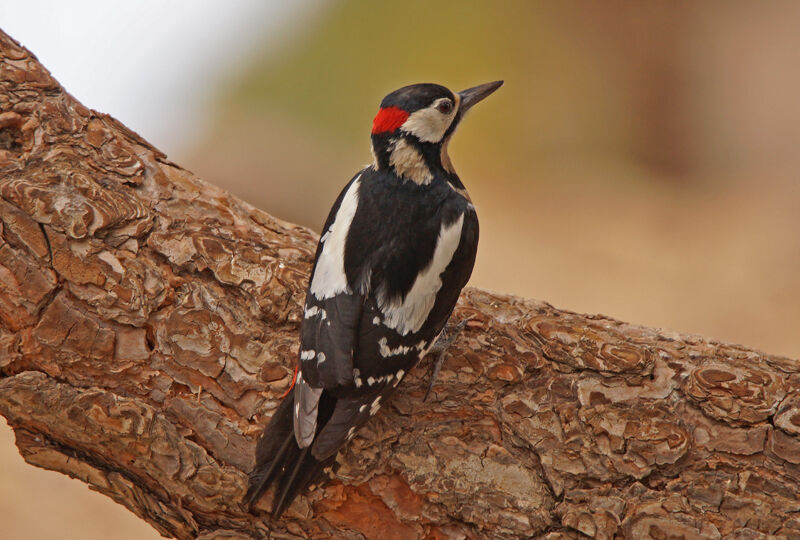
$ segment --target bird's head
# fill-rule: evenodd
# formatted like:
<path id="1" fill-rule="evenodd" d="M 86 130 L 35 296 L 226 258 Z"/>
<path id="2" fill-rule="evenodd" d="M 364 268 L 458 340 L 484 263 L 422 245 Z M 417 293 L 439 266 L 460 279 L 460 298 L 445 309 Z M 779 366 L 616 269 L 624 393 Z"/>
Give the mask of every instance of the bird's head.
<path id="1" fill-rule="evenodd" d="M 380 108 L 373 121 L 372 134 L 372 147 L 376 168 L 381 169 L 393 169 L 397 175 L 420 184 L 428 184 L 437 173 L 455 174 L 447 152 L 447 145 L 457 126 L 467 111 L 502 85 L 504 81 L 495 81 L 455 93 L 440 85 L 427 83 L 407 86 L 388 94 L 381 103 Z"/>

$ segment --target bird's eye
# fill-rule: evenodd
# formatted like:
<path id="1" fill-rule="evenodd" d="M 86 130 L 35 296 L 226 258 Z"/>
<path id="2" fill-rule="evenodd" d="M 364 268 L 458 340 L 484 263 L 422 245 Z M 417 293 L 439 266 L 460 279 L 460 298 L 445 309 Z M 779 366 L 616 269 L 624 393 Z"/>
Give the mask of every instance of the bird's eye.
<path id="1" fill-rule="evenodd" d="M 452 111 L 453 105 L 452 101 L 447 100 L 445 100 L 438 103 L 436 107 L 438 111 L 444 114 L 448 114 Z"/>

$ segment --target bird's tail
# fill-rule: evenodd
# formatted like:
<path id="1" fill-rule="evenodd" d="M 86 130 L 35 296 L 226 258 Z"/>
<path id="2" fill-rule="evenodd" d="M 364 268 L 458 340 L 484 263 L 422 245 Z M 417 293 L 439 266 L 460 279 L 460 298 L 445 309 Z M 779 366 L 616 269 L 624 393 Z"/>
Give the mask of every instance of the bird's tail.
<path id="1" fill-rule="evenodd" d="M 272 513 L 275 518 L 279 517 L 299 493 L 319 477 L 328 460 L 321 462 L 314 458 L 310 451 L 310 447 L 300 449 L 294 435 L 293 404 L 295 399 L 291 391 L 283 400 L 275 412 L 257 444 L 256 453 L 256 463 L 249 477 L 249 485 L 244 502 L 251 511 L 264 493 L 272 484 L 276 482 L 276 491 L 273 500 Z"/>

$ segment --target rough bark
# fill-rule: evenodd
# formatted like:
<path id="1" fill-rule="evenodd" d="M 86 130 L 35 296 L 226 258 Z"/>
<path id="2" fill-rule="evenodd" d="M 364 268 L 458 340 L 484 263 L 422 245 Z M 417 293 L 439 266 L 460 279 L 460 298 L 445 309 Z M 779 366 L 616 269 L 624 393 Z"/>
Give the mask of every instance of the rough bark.
<path id="1" fill-rule="evenodd" d="M 15 430 L 18 448 L 28 463 L 77 477 L 131 510 L 166 536 L 184 538 L 317 537 L 402 539 L 503 537 L 594 538 L 761 538 L 768 534 L 800 537 L 800 366 L 793 360 L 763 354 L 744 347 L 562 311 L 544 303 L 470 289 L 463 296 L 454 318 L 471 320 L 454 345 L 429 403 L 422 403 L 427 371 L 419 368 L 404 384 L 404 391 L 356 437 L 341 456 L 333 480 L 296 501 L 280 522 L 247 513 L 240 506 L 256 438 L 291 380 L 300 310 L 316 235 L 305 228 L 281 222 L 191 175 L 109 116 L 87 109 L 66 93 L 30 53 L 0 31 L 0 411 Z"/>

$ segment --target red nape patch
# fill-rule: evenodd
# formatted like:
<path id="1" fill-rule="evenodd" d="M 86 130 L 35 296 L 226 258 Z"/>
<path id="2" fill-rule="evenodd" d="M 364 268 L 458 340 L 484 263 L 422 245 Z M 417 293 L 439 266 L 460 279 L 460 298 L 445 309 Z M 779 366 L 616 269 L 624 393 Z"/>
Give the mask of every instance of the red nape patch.
<path id="1" fill-rule="evenodd" d="M 408 112 L 400 108 L 393 106 L 381 108 L 373 120 L 372 134 L 376 134 L 386 132 L 391 132 L 402 126 L 410 114 Z"/>

